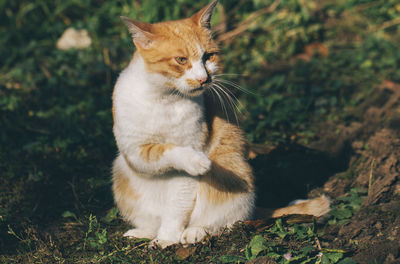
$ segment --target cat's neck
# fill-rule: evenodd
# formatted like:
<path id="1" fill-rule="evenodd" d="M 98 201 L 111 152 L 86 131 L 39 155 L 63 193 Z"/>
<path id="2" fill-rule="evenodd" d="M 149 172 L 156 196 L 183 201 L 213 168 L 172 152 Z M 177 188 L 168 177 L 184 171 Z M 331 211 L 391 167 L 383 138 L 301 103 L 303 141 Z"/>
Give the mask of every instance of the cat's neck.
<path id="1" fill-rule="evenodd" d="M 136 95 L 141 98 L 150 101 L 167 104 L 182 101 L 190 101 L 197 104 L 203 106 L 203 95 L 192 97 L 183 96 L 167 87 L 166 84 L 165 77 L 160 74 L 156 73 L 152 73 L 147 70 L 145 63 L 141 55 L 136 51 L 126 70 L 131 78 L 130 83 L 134 86 Z"/>

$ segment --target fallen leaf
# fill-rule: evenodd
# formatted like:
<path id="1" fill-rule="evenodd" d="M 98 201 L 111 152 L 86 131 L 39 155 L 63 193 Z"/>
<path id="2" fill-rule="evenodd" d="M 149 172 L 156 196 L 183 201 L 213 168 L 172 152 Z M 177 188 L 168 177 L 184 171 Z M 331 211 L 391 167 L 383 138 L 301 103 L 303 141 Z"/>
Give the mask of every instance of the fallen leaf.
<path id="1" fill-rule="evenodd" d="M 190 247 L 184 248 L 182 247 L 178 249 L 177 250 L 175 253 L 178 258 L 182 260 L 184 260 L 190 256 L 196 251 L 197 247 Z"/>

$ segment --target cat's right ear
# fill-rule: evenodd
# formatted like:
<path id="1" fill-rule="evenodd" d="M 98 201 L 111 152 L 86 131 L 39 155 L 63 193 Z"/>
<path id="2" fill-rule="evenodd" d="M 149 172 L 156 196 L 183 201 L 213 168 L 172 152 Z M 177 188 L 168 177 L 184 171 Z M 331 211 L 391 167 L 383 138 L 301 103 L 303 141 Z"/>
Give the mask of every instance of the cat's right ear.
<path id="1" fill-rule="evenodd" d="M 154 34 L 150 33 L 151 27 L 152 25 L 148 23 L 142 22 L 122 16 L 120 17 L 128 28 L 132 35 L 133 41 L 136 46 L 143 49 L 147 49 L 151 47 L 154 42 L 156 38 Z"/>
<path id="2" fill-rule="evenodd" d="M 214 0 L 213 2 L 209 4 L 191 17 L 195 22 L 197 24 L 208 29 L 210 29 L 211 25 L 211 19 L 212 13 L 214 9 L 218 2 L 218 0 Z"/>

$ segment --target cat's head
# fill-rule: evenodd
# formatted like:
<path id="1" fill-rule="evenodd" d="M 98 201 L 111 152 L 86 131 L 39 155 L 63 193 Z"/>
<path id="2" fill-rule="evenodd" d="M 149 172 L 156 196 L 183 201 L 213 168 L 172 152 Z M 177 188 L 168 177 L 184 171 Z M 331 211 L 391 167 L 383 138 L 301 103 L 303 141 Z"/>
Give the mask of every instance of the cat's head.
<path id="1" fill-rule="evenodd" d="M 180 20 L 151 24 L 130 19 L 125 17 L 121 17 L 128 27 L 132 35 L 134 43 L 138 52 L 144 60 L 147 71 L 159 75 L 163 78 L 156 78 L 162 82 L 162 86 L 171 91 L 176 91 L 187 96 L 196 96 L 200 94 L 210 85 L 212 75 L 217 71 L 218 67 L 218 46 L 212 38 L 210 27 L 210 23 L 212 12 L 218 1 L 214 1 L 189 18 Z"/>

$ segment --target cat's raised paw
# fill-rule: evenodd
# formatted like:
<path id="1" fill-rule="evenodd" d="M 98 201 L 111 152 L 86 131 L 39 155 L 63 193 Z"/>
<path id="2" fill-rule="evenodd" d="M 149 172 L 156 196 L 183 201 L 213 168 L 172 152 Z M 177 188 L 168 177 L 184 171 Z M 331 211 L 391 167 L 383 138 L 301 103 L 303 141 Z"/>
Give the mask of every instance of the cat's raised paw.
<path id="1" fill-rule="evenodd" d="M 186 228 L 182 234 L 181 239 L 181 243 L 184 244 L 190 244 L 199 242 L 205 237 L 207 233 L 205 232 L 204 228 L 200 227 L 188 227 L 190 228 Z"/>
<path id="2" fill-rule="evenodd" d="M 189 174 L 193 176 L 197 176 L 205 174 L 206 172 L 210 170 L 211 166 L 211 162 L 210 160 L 204 153 L 200 152 L 194 152 L 189 159 L 188 163 L 185 166 L 185 171 L 189 173 Z"/>
<path id="3" fill-rule="evenodd" d="M 129 230 L 123 234 L 124 237 L 135 238 L 144 238 L 152 240 L 153 239 L 156 237 L 156 233 L 152 231 L 148 230 L 140 229 L 131 229 Z"/>

